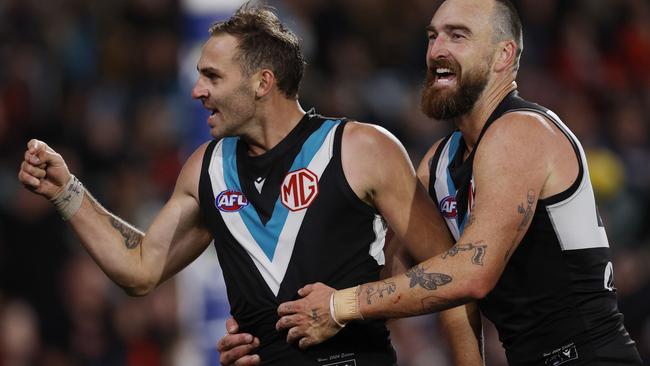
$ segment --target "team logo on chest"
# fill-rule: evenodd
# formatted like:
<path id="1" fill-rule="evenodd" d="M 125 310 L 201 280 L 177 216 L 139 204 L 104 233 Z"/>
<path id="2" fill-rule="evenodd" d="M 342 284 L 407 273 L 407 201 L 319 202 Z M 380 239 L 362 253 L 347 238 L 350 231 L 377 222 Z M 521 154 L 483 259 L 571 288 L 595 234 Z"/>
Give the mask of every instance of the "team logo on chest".
<path id="1" fill-rule="evenodd" d="M 249 203 L 247 199 L 242 192 L 234 190 L 224 190 L 216 197 L 215 201 L 215 205 L 220 211 L 227 212 L 237 212 L 246 207 Z"/>
<path id="2" fill-rule="evenodd" d="M 302 168 L 288 173 L 285 177 L 281 186 L 280 198 L 283 205 L 292 211 L 296 211 L 304 209 L 310 206 L 318 194 L 319 193 L 318 176 L 306 168 Z"/>
<path id="3" fill-rule="evenodd" d="M 445 218 L 451 219 L 456 218 L 457 214 L 457 202 L 455 196 L 447 196 L 440 201 L 439 207 L 442 214 Z"/>

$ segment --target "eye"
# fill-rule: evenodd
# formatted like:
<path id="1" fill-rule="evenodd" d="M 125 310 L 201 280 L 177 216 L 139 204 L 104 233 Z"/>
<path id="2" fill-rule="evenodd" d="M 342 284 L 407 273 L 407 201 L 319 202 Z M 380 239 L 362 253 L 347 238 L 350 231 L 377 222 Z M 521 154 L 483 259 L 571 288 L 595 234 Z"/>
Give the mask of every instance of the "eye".
<path id="1" fill-rule="evenodd" d="M 436 39 L 438 35 L 435 33 L 431 32 L 430 34 L 429 32 L 427 36 L 430 41 L 435 41 L 435 39 Z"/>
<path id="2" fill-rule="evenodd" d="M 205 72 L 205 77 L 209 79 L 212 83 L 215 83 L 221 79 L 220 75 L 217 74 L 212 72 L 207 72 L 206 74 Z"/>
<path id="3" fill-rule="evenodd" d="M 451 36 L 452 39 L 454 40 L 458 40 L 465 39 L 466 37 L 465 35 L 459 32 L 453 32 Z"/>

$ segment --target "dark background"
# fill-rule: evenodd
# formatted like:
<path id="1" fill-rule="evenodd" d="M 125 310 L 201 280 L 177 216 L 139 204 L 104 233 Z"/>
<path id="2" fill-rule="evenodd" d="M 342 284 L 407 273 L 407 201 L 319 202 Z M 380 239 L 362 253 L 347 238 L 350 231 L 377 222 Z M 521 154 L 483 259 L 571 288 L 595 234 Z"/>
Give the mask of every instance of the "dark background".
<path id="1" fill-rule="evenodd" d="M 98 2 L 79 0 L 1 0 L 0 5 L 0 365 L 213 365 L 216 359 L 196 359 L 186 346 L 192 343 L 190 328 L 179 315 L 179 281 L 170 281 L 152 295 L 138 299 L 128 298 L 98 270 L 47 202 L 22 188 L 16 177 L 27 141 L 32 137 L 45 140 L 66 158 L 70 168 L 111 211 L 145 229 L 169 195 L 184 159 L 207 135 L 204 116 L 189 95 L 196 59 L 196 44 L 191 42 L 192 20 L 179 0 L 118 0 Z M 518 80 L 521 96 L 553 109 L 579 137 L 588 154 L 592 181 L 614 254 L 615 282 L 626 324 L 646 360 L 650 360 L 650 269 L 648 215 L 650 204 L 650 2 L 643 0 L 558 1 L 516 0 L 524 25 L 524 50 Z M 416 165 L 433 142 L 448 132 L 451 126 L 425 118 L 418 109 L 427 40 L 424 30 L 435 10 L 430 0 L 287 0 L 270 2 L 303 40 L 309 64 L 301 92 L 302 106 L 331 116 L 347 116 L 385 126 L 404 143 Z M 403 366 L 446 365 L 446 347 L 438 334 L 435 315 L 395 322 L 393 333 Z M 497 337 L 487 326 L 489 365 L 504 365 Z M 219 337 L 215 334 L 203 340 L 210 348 Z M 208 29 L 201 26 L 200 38 L 206 38 Z"/>

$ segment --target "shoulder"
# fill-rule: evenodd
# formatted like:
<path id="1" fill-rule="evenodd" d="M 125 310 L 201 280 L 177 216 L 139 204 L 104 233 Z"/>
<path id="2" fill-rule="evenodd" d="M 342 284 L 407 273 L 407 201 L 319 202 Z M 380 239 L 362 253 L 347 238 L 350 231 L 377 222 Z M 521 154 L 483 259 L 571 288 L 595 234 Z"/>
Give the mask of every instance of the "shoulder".
<path id="1" fill-rule="evenodd" d="M 197 148 L 194 151 L 185 162 L 182 168 L 178 178 L 176 189 L 189 194 L 198 198 L 198 188 L 204 156 L 211 141 L 209 141 L 202 144 Z"/>
<path id="2" fill-rule="evenodd" d="M 515 144 L 535 141 L 540 142 L 548 142 L 557 136 L 558 131 L 554 124 L 540 113 L 529 111 L 513 111 L 505 114 L 497 119 L 487 130 L 481 141 L 480 146 L 485 143 L 490 144 L 495 142 L 504 143 L 510 142 Z"/>
<path id="3" fill-rule="evenodd" d="M 406 150 L 402 144 L 393 134 L 383 127 L 372 124 L 353 121 L 347 123 L 343 132 L 341 146 L 343 161 L 347 161 L 363 170 L 371 168 L 374 170 L 383 170 L 383 168 L 389 168 L 391 164 L 406 160 L 410 161 Z M 348 160 L 352 158 L 353 162 Z"/>
<path id="4" fill-rule="evenodd" d="M 524 111 L 517 111 L 505 114 L 496 120 L 487 130 L 477 148 L 476 156 L 484 158 L 507 156 L 512 159 L 524 159 L 533 157 L 542 161 L 554 148 L 566 142 L 564 138 L 557 138 L 563 135 L 551 121 L 539 113 Z"/>
<path id="5" fill-rule="evenodd" d="M 395 136 L 383 127 L 371 124 L 353 121 L 346 123 L 341 142 L 341 161 L 344 174 L 350 186 L 360 198 L 367 202 L 371 202 L 377 193 L 385 191 L 385 187 L 394 184 L 398 184 L 400 180 L 415 176 L 414 170 L 406 150 Z"/>
<path id="6" fill-rule="evenodd" d="M 562 134 L 552 122 L 537 112 L 518 111 L 505 114 L 499 118 L 488 128 L 476 149 L 474 164 L 474 172 L 479 175 L 487 174 L 493 177 L 493 174 L 500 174 L 520 178 L 530 177 L 532 179 L 544 181 L 548 178 L 560 153 L 564 154 L 563 144 L 569 142 L 564 138 L 559 138 Z"/>
<path id="7" fill-rule="evenodd" d="M 396 137 L 386 129 L 377 125 L 355 121 L 350 121 L 346 123 L 343 133 L 342 143 L 347 149 L 356 150 L 362 152 L 377 152 L 386 149 L 402 148 L 402 145 Z"/>

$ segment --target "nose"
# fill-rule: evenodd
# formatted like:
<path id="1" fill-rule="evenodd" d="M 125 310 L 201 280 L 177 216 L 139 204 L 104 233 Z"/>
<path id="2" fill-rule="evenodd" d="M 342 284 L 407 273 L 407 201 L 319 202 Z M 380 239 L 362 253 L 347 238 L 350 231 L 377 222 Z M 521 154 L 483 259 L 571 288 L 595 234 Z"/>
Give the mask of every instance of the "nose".
<path id="1" fill-rule="evenodd" d="M 428 46 L 427 59 L 432 60 L 443 58 L 447 58 L 449 55 L 449 51 L 446 44 L 445 34 L 441 34 L 434 39 L 431 39 Z"/>
<path id="2" fill-rule="evenodd" d="M 209 94 L 208 90 L 203 84 L 201 81 L 201 78 L 198 78 L 193 88 L 192 89 L 192 98 L 195 99 L 200 99 L 202 100 L 208 98 Z"/>

